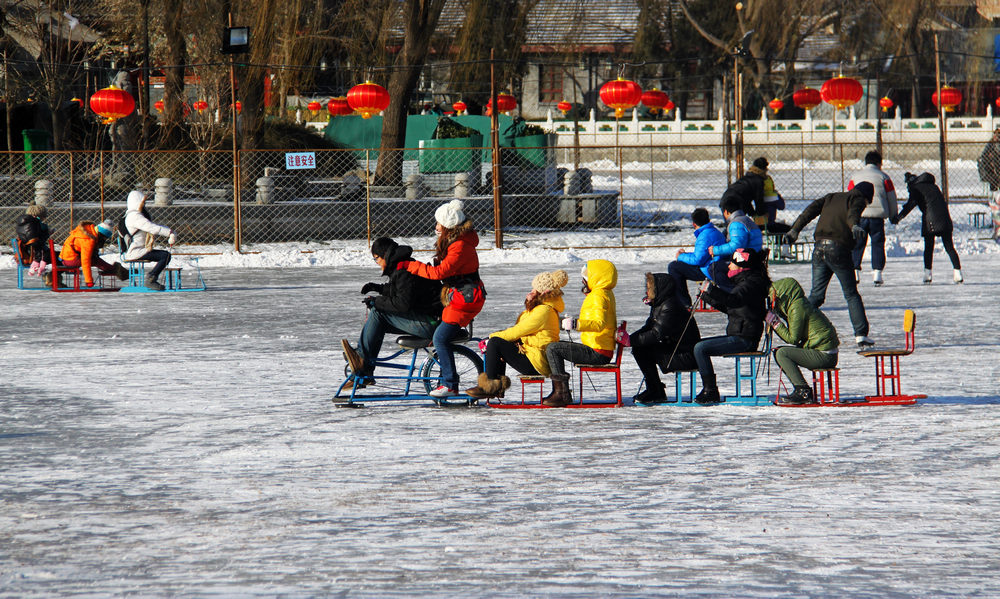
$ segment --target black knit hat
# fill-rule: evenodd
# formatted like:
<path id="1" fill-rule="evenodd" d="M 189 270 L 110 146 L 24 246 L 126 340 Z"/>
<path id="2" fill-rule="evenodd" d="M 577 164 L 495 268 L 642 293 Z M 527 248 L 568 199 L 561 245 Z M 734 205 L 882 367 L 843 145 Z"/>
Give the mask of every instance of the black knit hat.
<path id="1" fill-rule="evenodd" d="M 371 248 L 371 252 L 373 256 L 384 258 L 387 258 L 390 253 L 398 247 L 398 244 L 390 238 L 386 237 L 380 237 L 373 241 Z"/>
<path id="2" fill-rule="evenodd" d="M 753 161 L 752 165 L 764 171 L 766 171 L 768 167 L 768 160 L 764 157 L 758 157 Z"/>

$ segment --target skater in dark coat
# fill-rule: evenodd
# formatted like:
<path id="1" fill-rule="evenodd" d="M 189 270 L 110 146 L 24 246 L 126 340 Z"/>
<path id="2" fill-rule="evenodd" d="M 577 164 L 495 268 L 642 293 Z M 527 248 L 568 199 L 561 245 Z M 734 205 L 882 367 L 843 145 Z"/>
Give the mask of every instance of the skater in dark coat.
<path id="1" fill-rule="evenodd" d="M 768 161 L 763 157 L 759 157 L 753 162 L 744 175 L 728 186 L 720 200 L 720 208 L 725 200 L 730 197 L 738 199 L 740 210 L 751 219 L 759 215 L 766 215 L 768 211 L 765 205 L 764 192 Z"/>
<path id="2" fill-rule="evenodd" d="M 854 186 L 851 191 L 830 193 L 808 205 L 793 224 L 791 229 L 783 238 L 784 244 L 793 244 L 804 227 L 815 218 L 819 217 L 814 233 L 815 243 L 811 261 L 812 269 L 812 286 L 808 301 L 818 308 L 823 305 L 830 280 L 834 275 L 838 279 L 845 298 L 858 347 L 872 346 L 874 342 L 868 337 L 869 325 L 863 301 L 858 290 L 853 268 L 852 249 L 865 232 L 860 225 L 861 214 L 874 197 L 874 187 L 870 182 L 864 181 Z"/>
<path id="3" fill-rule="evenodd" d="M 766 302 L 770 285 L 765 258 L 765 252 L 745 249 L 737 249 L 729 264 L 729 277 L 733 284 L 732 292 L 728 292 L 708 281 L 702 284 L 705 289 L 703 297 L 707 303 L 729 316 L 725 335 L 703 339 L 696 344 L 693 351 L 704 386 L 694 401 L 704 404 L 720 403 L 721 399 L 716 382 L 716 377 L 710 357 L 756 350 L 764 330 L 764 319 L 767 311 Z"/>
<path id="4" fill-rule="evenodd" d="M 642 404 L 654 404 L 666 401 L 665 388 L 657 372 L 657 366 L 664 373 L 697 368 L 692 349 L 700 339 L 700 332 L 693 316 L 677 297 L 674 278 L 666 273 L 646 273 L 646 295 L 643 301 L 650 306 L 650 313 L 644 325 L 633 333 L 624 335 L 624 343 L 631 346 L 632 355 L 644 377 L 647 389 L 634 396 L 634 402 Z"/>
<path id="5" fill-rule="evenodd" d="M 935 237 L 940 237 L 953 266 L 953 279 L 956 284 L 963 282 L 960 261 L 953 240 L 953 224 L 946 201 L 932 174 L 924 171 L 919 177 L 907 172 L 904 177 L 910 197 L 892 224 L 897 224 L 915 207 L 919 208 L 922 214 L 921 234 L 924 240 L 924 284 L 932 283 L 932 266 Z"/>

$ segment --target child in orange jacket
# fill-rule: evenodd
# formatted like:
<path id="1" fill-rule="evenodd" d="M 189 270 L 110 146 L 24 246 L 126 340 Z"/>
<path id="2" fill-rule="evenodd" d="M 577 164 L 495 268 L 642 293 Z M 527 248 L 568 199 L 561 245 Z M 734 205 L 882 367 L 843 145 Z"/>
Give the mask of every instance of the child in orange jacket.
<path id="1" fill-rule="evenodd" d="M 102 274 L 114 274 L 121 280 L 126 280 L 129 272 L 119 264 L 111 264 L 100 258 L 99 251 L 111 238 L 113 230 L 113 222 L 107 221 L 97 224 L 90 221 L 82 221 L 70 234 L 63 245 L 59 257 L 64 266 L 75 267 L 80 267 L 87 287 L 94 287 L 94 278 L 90 267 L 96 266 Z"/>

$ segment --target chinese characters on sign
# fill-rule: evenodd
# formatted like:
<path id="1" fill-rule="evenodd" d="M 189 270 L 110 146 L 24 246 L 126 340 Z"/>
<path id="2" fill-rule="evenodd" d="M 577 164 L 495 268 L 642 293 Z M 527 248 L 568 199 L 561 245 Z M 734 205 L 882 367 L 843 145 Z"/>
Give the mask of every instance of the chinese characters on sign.
<path id="1" fill-rule="evenodd" d="M 295 169 L 313 169 L 316 165 L 314 152 L 298 152 L 294 153 L 285 153 L 286 165 L 286 169 L 290 170 Z"/>

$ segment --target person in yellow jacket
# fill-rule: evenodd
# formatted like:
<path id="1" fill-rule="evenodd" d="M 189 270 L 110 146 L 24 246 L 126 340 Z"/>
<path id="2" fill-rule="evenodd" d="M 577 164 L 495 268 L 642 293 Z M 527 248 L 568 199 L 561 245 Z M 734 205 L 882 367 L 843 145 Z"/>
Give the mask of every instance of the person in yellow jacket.
<path id="1" fill-rule="evenodd" d="M 97 224 L 90 221 L 82 221 L 70 234 L 62 246 L 59 257 L 64 266 L 77 267 L 81 268 L 86 287 L 93 287 L 94 279 L 91 269 L 95 265 L 102 274 L 114 274 L 121 280 L 127 280 L 129 271 L 117 263 L 111 264 L 100 258 L 99 251 L 112 238 L 113 224 L 110 220 Z"/>
<path id="2" fill-rule="evenodd" d="M 560 314 L 565 307 L 562 288 L 568 283 L 568 276 L 565 270 L 538 273 L 532 281 L 532 287 L 525 298 L 525 310 L 521 312 L 513 326 L 490 334 L 489 338 L 480 342 L 481 348 L 485 350 L 484 372 L 479 375 L 476 387 L 466 390 L 467 395 L 477 398 L 488 398 L 501 397 L 510 386 L 510 380 L 505 374 L 508 365 L 522 374 L 549 376 L 550 372 L 545 350 L 550 343 L 560 340 Z"/>
<path id="3" fill-rule="evenodd" d="M 581 331 L 579 343 L 558 341 L 547 345 L 546 352 L 553 388 L 552 392 L 542 400 L 542 404 L 553 407 L 563 407 L 572 403 L 572 397 L 564 364 L 566 360 L 576 364 L 595 365 L 608 364 L 613 357 L 616 345 L 615 334 L 617 323 L 615 296 L 613 290 L 617 283 L 617 270 L 611 262 L 603 259 L 589 260 L 582 270 L 584 299 L 578 318 L 565 317 L 562 322 L 562 329 L 569 331 Z"/>

